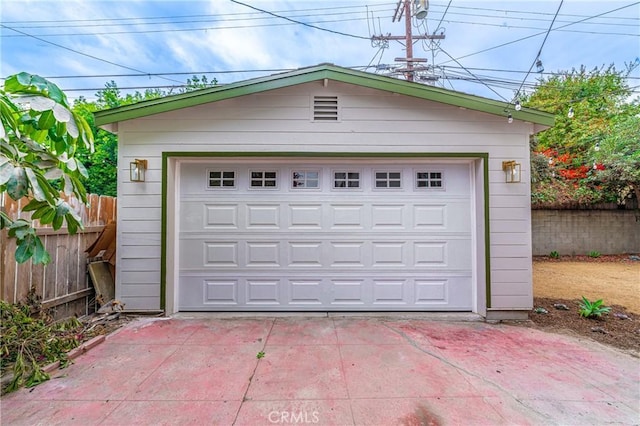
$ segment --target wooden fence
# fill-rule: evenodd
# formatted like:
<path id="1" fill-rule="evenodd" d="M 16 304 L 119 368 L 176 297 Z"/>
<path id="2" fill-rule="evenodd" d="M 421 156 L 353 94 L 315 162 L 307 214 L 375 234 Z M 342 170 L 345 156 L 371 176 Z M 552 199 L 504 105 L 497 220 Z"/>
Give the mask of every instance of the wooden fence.
<path id="1" fill-rule="evenodd" d="M 85 206 L 75 198 L 64 197 L 82 218 L 84 229 L 73 235 L 69 235 L 65 227 L 55 231 L 49 226 L 40 226 L 36 220 L 37 232 L 51 257 L 51 262 L 46 265 L 35 265 L 30 261 L 20 264 L 14 261 L 15 240 L 8 238 L 6 230 L 0 231 L 0 299 L 15 303 L 25 298 L 32 287 L 41 299 L 43 308 L 50 309 L 56 318 L 87 314 L 93 294 L 93 289 L 87 277 L 87 259 L 85 250 L 97 237 L 107 223 L 116 220 L 117 198 L 89 194 L 88 198 L 89 204 Z M 20 211 L 28 202 L 27 198 L 16 202 L 5 193 L 0 195 L 0 207 L 11 218 L 29 218 L 30 213 Z"/>

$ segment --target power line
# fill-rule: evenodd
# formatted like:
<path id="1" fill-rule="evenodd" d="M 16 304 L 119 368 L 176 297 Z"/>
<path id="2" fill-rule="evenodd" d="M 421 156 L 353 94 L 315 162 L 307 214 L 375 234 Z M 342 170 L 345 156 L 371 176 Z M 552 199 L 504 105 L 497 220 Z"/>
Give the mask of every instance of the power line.
<path id="1" fill-rule="evenodd" d="M 504 9 L 483 8 L 479 7 L 459 6 L 453 6 L 454 9 L 472 10 L 489 11 L 498 12 L 502 14 L 509 13 L 532 15 L 552 16 L 553 13 L 533 11 L 523 11 Z M 640 17 L 604 17 L 601 19 L 608 19 L 631 20 L 640 20 Z M 566 14 L 560 14 L 559 16 L 563 17 L 582 18 L 588 18 L 588 15 Z M 624 7 L 634 6 L 640 3 L 640 2 L 637 2 Z M 433 7 L 441 7 L 440 5 L 434 4 Z"/>
<path id="2" fill-rule="evenodd" d="M 519 88 L 515 94 L 514 99 L 517 99 L 523 86 L 531 71 L 536 64 L 540 57 L 543 48 L 546 42 L 555 22 L 555 19 L 558 15 L 563 4 L 564 0 L 561 0 L 555 15 L 544 38 L 536 56 L 533 61 Z"/>
<path id="3" fill-rule="evenodd" d="M 454 61 L 468 73 L 479 81 L 481 81 L 476 75 L 462 65 L 458 60 L 454 58 L 446 51 L 441 47 L 440 46 L 440 50 L 444 53 L 450 58 Z M 506 102 L 508 102 L 508 100 L 502 96 L 502 95 L 486 84 L 483 83 L 484 85 Z"/>
<path id="4" fill-rule="evenodd" d="M 368 37 L 345 33 L 320 27 L 310 24 L 299 21 L 280 15 L 246 4 L 236 0 L 230 0 L 231 2 L 253 9 L 273 16 L 279 18 L 298 24 L 311 28 L 332 33 L 353 38 L 367 40 L 371 39 Z"/>
<path id="5" fill-rule="evenodd" d="M 134 34 L 150 34 L 159 33 L 180 32 L 201 31 L 233 29 L 275 27 L 282 26 L 299 25 L 299 23 L 272 23 L 268 24 L 255 24 L 224 26 L 206 27 L 190 28 L 175 28 L 148 30 L 130 30 L 114 31 L 71 33 L 61 33 L 39 34 L 42 37 L 80 36 L 94 36 L 111 35 Z M 334 23 L 345 22 L 362 21 L 368 18 L 357 18 L 341 19 L 317 21 L 312 23 Z M 0 38 L 10 38 L 23 37 L 22 35 L 0 35 Z M 327 31 L 342 34 L 331 30 L 325 29 Z"/>
<path id="6" fill-rule="evenodd" d="M 449 0 L 448 4 L 443 14 L 442 15 L 438 24 L 433 32 L 437 32 L 440 27 L 441 23 L 442 25 L 443 20 L 446 15 L 448 11 L 450 6 L 451 6 L 452 0 Z"/>
<path id="7" fill-rule="evenodd" d="M 522 41 L 544 34 L 546 32 L 540 32 L 527 36 L 508 42 L 504 43 L 469 54 L 457 57 L 457 60 L 462 59 L 477 55 L 489 51 Z M 602 16 L 608 14 L 625 9 L 632 6 L 640 4 L 640 2 L 636 2 L 631 4 L 614 9 L 573 22 L 556 28 L 554 31 L 578 24 L 588 20 L 594 19 Z M 454 60 L 453 59 L 445 62 L 439 65 L 443 65 Z"/>
<path id="8" fill-rule="evenodd" d="M 145 34 L 198 31 L 210 31 L 230 29 L 257 28 L 262 28 L 282 26 L 299 25 L 296 23 L 267 23 L 263 24 L 254 24 L 223 26 L 187 28 L 176 28 L 128 30 L 119 30 L 96 32 L 47 33 L 37 35 L 41 37 L 66 37 L 115 35 L 132 34 Z M 546 31 L 545 29 L 538 27 L 515 25 L 506 25 L 483 22 L 464 21 L 452 20 L 447 19 L 446 23 L 485 26 L 500 28 L 507 30 L 517 29 L 538 30 Z M 613 36 L 640 37 L 640 34 L 628 33 L 579 30 L 574 30 L 558 29 L 553 31 L 561 32 L 609 36 Z M 335 19 L 309 22 L 308 24 L 324 24 L 346 22 L 354 22 L 366 20 L 367 17 L 359 18 Z M 8 39 L 13 38 L 26 37 L 21 34 L 0 34 L 0 38 Z"/>
<path id="9" fill-rule="evenodd" d="M 24 32 L 7 26 L 1 23 L 0 24 L 1 27 L 20 33 L 24 35 L 66 50 L 71 52 L 77 54 L 112 65 L 122 68 L 141 73 L 147 75 L 146 71 L 138 70 L 138 69 L 123 65 L 88 54 L 47 40 Z M 182 83 L 181 81 L 171 79 L 164 77 L 160 77 L 166 80 Z"/>
<path id="10" fill-rule="evenodd" d="M 137 73 L 115 74 L 72 75 L 44 76 L 44 78 L 51 79 L 71 79 L 94 78 L 142 77 L 146 78 L 151 77 L 177 75 L 190 75 L 224 74 L 247 73 L 275 73 L 291 71 L 296 68 L 271 68 L 269 69 L 253 69 L 231 70 L 209 70 L 182 72 L 158 72 L 141 74 Z M 469 67 L 441 66 L 441 68 L 446 70 L 450 69 L 453 73 L 456 69 L 464 70 L 467 75 L 469 73 L 465 70 L 484 71 L 502 73 L 511 73 L 526 74 L 528 70 L 513 70 L 497 68 Z M 373 67 L 370 65 L 352 65 L 345 68 L 356 69 L 367 69 Z M 556 75 L 563 73 L 551 72 L 543 72 L 542 75 Z M 625 79 L 640 80 L 640 77 L 626 76 Z"/>
<path id="11" fill-rule="evenodd" d="M 83 22 L 117 21 L 141 20 L 150 19 L 148 20 L 158 19 L 191 18 L 214 17 L 234 16 L 255 15 L 257 14 L 253 12 L 242 12 L 238 13 L 214 14 L 182 15 L 155 17 L 136 17 L 114 18 L 75 19 L 63 20 L 43 20 L 21 21 L 5 21 L 5 24 L 30 23 L 60 23 Z M 359 6 L 338 6 L 323 8 L 297 9 L 293 10 L 274 11 L 274 13 L 306 12 L 345 9 L 359 9 L 363 6 L 357 5 Z M 376 3 L 372 6 L 393 6 L 395 3 L 384 2 L 386 3 Z"/>

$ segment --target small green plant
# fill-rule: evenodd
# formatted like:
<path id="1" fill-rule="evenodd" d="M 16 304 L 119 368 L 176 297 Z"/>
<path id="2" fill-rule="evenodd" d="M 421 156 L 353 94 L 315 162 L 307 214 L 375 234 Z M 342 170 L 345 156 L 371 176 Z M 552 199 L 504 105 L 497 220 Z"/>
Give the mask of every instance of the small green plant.
<path id="1" fill-rule="evenodd" d="M 549 258 L 555 259 L 559 259 L 560 257 L 560 256 L 559 252 L 554 250 L 553 252 L 552 250 L 549 256 L 551 257 Z"/>
<path id="2" fill-rule="evenodd" d="M 601 256 L 600 252 L 596 251 L 590 251 L 588 254 L 589 257 L 594 258 L 599 258 Z"/>
<path id="3" fill-rule="evenodd" d="M 583 296 L 582 297 L 583 303 L 580 304 L 580 309 L 579 311 L 580 315 L 586 318 L 599 318 L 602 314 L 610 312 L 611 308 L 609 307 L 603 306 L 603 300 L 601 299 L 591 302 Z"/>
<path id="4" fill-rule="evenodd" d="M 257 353 L 256 358 L 259 359 L 263 358 L 265 356 L 265 352 L 263 351 L 261 351 Z"/>

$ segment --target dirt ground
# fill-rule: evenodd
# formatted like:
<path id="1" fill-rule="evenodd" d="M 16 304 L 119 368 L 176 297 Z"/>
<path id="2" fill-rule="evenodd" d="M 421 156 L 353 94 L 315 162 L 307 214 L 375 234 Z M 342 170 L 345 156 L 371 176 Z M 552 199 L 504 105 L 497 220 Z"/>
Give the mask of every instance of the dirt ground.
<path id="1" fill-rule="evenodd" d="M 533 265 L 534 297 L 570 299 L 579 299 L 583 296 L 592 301 L 594 300 L 603 299 L 605 305 L 619 305 L 624 306 L 630 311 L 640 315 L 640 262 L 583 262 L 565 261 L 561 262 L 543 261 L 535 261 Z"/>
<path id="2" fill-rule="evenodd" d="M 581 256 L 558 259 L 551 259 L 547 257 L 534 259 L 533 267 L 534 293 L 534 309 L 528 314 L 533 326 L 554 332 L 576 335 L 618 348 L 640 357 L 640 261 L 632 261 L 629 256 L 608 256 L 596 259 Z M 582 295 L 591 301 L 603 299 L 603 304 L 611 308 L 610 312 L 598 318 L 584 318 L 578 314 Z M 558 304 L 565 305 L 566 309 L 558 309 Z"/>

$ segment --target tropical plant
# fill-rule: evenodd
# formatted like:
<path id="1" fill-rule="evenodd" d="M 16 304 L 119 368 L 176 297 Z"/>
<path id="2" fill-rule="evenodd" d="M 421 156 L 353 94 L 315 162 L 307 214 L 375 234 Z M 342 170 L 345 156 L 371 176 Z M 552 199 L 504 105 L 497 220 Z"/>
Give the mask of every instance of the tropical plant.
<path id="1" fill-rule="evenodd" d="M 55 230 L 60 229 L 65 222 L 70 235 L 82 227 L 80 218 L 62 196 L 54 184 L 59 183 L 66 195 L 75 195 L 81 202 L 86 203 L 86 191 L 81 181 L 82 177 L 88 177 L 84 165 L 75 157 L 79 147 L 93 148 L 93 135 L 86 121 L 79 115 L 72 111 L 65 94 L 54 84 L 41 77 L 23 72 L 7 77 L 0 92 L 0 119 L 2 123 L 0 130 L 0 191 L 17 201 L 25 197 L 30 200 L 21 210 L 32 213 L 31 220 L 21 218 L 13 220 L 0 211 L 0 229 L 7 228 L 9 237 L 16 239 L 15 260 L 20 264 L 32 258 L 34 263 L 48 263 L 50 258 L 35 230 L 32 221 L 38 219 L 41 224 L 51 224 Z"/>
<path id="2" fill-rule="evenodd" d="M 601 253 L 597 251 L 590 251 L 588 254 L 589 257 L 594 258 L 599 258 L 601 255 Z"/>
<path id="3" fill-rule="evenodd" d="M 560 257 L 560 256 L 559 252 L 554 250 L 555 251 L 551 251 L 549 256 L 554 259 L 559 259 Z"/>
<path id="4" fill-rule="evenodd" d="M 603 306 L 603 300 L 601 299 L 591 302 L 582 295 L 582 302 L 580 305 L 580 309 L 579 311 L 580 315 L 586 318 L 599 318 L 603 314 L 610 312 L 611 308 L 609 307 Z"/>

